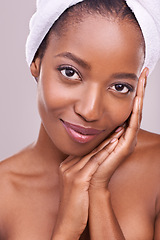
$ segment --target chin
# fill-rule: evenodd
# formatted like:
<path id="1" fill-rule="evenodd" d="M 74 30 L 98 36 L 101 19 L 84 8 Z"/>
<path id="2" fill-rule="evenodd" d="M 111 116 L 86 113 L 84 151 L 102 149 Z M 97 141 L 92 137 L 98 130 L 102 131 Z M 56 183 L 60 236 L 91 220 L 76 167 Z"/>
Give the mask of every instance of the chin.
<path id="1" fill-rule="evenodd" d="M 66 151 L 64 149 L 63 154 L 65 154 L 69 156 L 82 157 L 90 153 L 94 148 L 86 149 L 84 150 L 76 148 L 77 149 L 73 149 L 72 151 L 72 149 L 69 151 L 70 150 Z"/>

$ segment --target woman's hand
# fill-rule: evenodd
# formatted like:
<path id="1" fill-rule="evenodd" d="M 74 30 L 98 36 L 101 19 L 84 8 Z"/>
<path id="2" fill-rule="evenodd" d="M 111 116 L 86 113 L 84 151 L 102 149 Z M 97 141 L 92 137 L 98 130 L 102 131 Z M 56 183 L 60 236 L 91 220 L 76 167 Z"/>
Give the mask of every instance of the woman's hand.
<path id="1" fill-rule="evenodd" d="M 103 188 L 107 189 L 108 188 L 108 184 L 113 174 L 118 167 L 134 150 L 137 142 L 137 135 L 139 130 L 142 117 L 143 100 L 144 96 L 144 92 L 146 81 L 148 74 L 148 70 L 146 67 L 140 76 L 137 88 L 137 92 L 134 103 L 133 110 L 130 117 L 128 125 L 123 134 L 119 139 L 117 138 L 112 139 L 117 143 L 117 145 L 113 151 L 108 155 L 108 152 L 106 155 L 107 146 L 97 153 L 96 156 L 98 158 L 105 158 L 104 162 L 100 165 L 96 172 L 93 176 L 90 185 L 90 190 L 93 188 Z"/>
<path id="2" fill-rule="evenodd" d="M 92 240 L 103 239 L 109 239 L 126 240 L 113 209 L 112 204 L 110 193 L 108 190 L 108 185 L 111 178 L 115 171 L 124 160 L 133 152 L 136 145 L 137 139 L 137 135 L 140 125 L 142 113 L 142 109 L 144 92 L 144 87 L 147 75 L 146 72 L 149 69 L 145 69 L 142 73 L 139 80 L 138 86 L 132 113 L 127 127 L 123 134 L 119 139 L 114 139 L 117 144 L 114 150 L 108 155 L 107 146 L 97 153 L 97 158 L 101 158 L 101 157 L 105 159 L 94 174 L 90 183 L 89 194 L 90 203 L 89 212 L 89 218 L 90 236 Z M 108 157 L 105 157 L 105 152 L 107 152 L 106 155 Z"/>
<path id="3" fill-rule="evenodd" d="M 60 179 L 60 185 L 61 189 L 60 204 L 57 219 L 52 239 L 66 239 L 73 240 L 79 239 L 87 224 L 88 219 L 89 203 L 89 191 L 91 180 L 93 176 L 96 172 L 100 165 L 101 165 L 105 158 L 98 158 L 96 153 L 97 149 L 92 152 L 84 157 L 69 157 L 61 164 L 59 169 Z M 106 144 L 105 151 L 105 157 L 109 155 L 115 148 L 118 142 L 111 142 L 111 139 L 118 138 L 122 135 L 124 130 L 122 130 L 113 134 L 109 139 L 105 140 L 98 149 L 103 148 Z"/>

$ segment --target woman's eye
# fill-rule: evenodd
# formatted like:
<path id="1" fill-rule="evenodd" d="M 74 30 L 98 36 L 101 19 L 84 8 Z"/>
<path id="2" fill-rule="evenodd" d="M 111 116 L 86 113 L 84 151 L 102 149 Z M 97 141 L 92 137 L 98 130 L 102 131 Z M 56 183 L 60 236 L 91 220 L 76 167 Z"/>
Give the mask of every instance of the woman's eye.
<path id="1" fill-rule="evenodd" d="M 134 90 L 130 87 L 132 86 L 127 86 L 124 84 L 116 84 L 112 86 L 111 89 L 117 92 L 119 92 L 125 94 L 130 93 L 128 92 L 132 91 Z"/>
<path id="2" fill-rule="evenodd" d="M 59 70 L 64 77 L 74 80 L 80 80 L 81 79 L 79 75 L 76 71 L 77 70 L 72 69 L 74 68 L 68 67 L 62 67 L 64 68 L 59 68 Z"/>

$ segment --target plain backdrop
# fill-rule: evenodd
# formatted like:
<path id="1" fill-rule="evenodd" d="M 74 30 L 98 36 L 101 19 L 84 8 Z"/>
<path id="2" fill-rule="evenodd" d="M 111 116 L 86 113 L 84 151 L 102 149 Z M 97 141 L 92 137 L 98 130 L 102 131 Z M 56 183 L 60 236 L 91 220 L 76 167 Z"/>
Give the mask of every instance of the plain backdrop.
<path id="1" fill-rule="evenodd" d="M 0 39 L 0 103 L 0 160 L 4 159 L 9 156 L 15 153 L 37 139 L 40 124 L 40 120 L 37 109 L 36 96 L 36 84 L 30 73 L 29 69 L 25 60 L 25 44 L 28 33 L 28 26 L 29 20 L 35 10 L 36 0 L 26 0 L 28 1 L 17 0 L 8 2 L 0 0 L 1 5 L 0 18 L 0 26 L 1 30 Z M 145 99 L 143 115 L 142 128 L 160 134 L 160 66 L 160 61 L 149 79 Z"/>

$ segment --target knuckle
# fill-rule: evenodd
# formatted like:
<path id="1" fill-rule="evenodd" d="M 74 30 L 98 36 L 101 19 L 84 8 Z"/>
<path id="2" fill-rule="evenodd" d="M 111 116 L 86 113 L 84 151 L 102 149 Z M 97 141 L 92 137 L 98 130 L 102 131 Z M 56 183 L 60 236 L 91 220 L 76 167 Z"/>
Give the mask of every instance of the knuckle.
<path id="1" fill-rule="evenodd" d="M 62 162 L 59 167 L 60 174 L 61 172 L 62 174 L 65 170 L 65 167 L 63 162 Z"/>
<path id="2" fill-rule="evenodd" d="M 63 184 L 68 188 L 71 188 L 75 190 L 77 189 L 77 190 L 82 188 L 85 184 L 87 180 L 85 179 L 87 179 L 86 176 L 83 176 L 84 174 L 83 175 L 79 173 L 74 173 L 74 172 L 70 170 L 65 170 L 67 171 L 63 172 L 62 177 Z"/>
<path id="3" fill-rule="evenodd" d="M 125 157 L 129 156 L 133 153 L 137 143 L 137 139 L 135 139 L 133 143 L 130 145 L 126 145 L 123 150 L 123 156 Z"/>
<path id="4" fill-rule="evenodd" d="M 110 141 L 111 138 L 106 140 L 105 141 L 95 148 L 92 152 L 94 154 L 98 153 L 103 149 L 108 148 Z M 93 154 L 93 156 L 94 156 L 94 155 Z"/>
<path id="5" fill-rule="evenodd" d="M 111 144 L 109 145 L 107 145 L 104 149 L 104 150 L 107 157 L 113 150 L 113 148 Z"/>
<path id="6" fill-rule="evenodd" d="M 122 156 L 125 158 L 127 156 L 128 156 L 131 150 L 131 146 L 129 144 L 125 144 L 127 145 L 123 146 Z"/>
<path id="7" fill-rule="evenodd" d="M 80 186 L 85 180 L 84 181 L 84 177 L 79 174 L 74 174 L 70 171 L 68 170 L 66 171 L 65 171 L 63 175 L 63 179 L 65 182 L 65 183 L 73 186 L 76 187 Z"/>
<path id="8" fill-rule="evenodd" d="M 100 151 L 100 146 L 96 147 L 92 152 L 94 154 L 95 154 Z"/>
<path id="9" fill-rule="evenodd" d="M 68 170 L 66 170 L 63 174 L 63 180 L 68 183 L 73 181 L 73 174 Z"/>
<path id="10" fill-rule="evenodd" d="M 98 156 L 97 155 L 97 154 L 93 156 L 90 158 L 90 163 L 95 165 L 96 163 L 96 165 L 100 165 L 99 161 L 100 157 Z"/>

